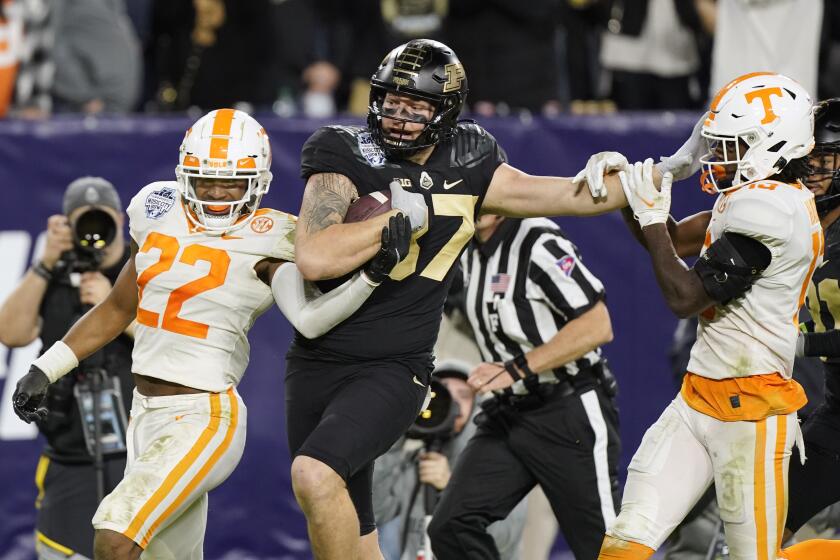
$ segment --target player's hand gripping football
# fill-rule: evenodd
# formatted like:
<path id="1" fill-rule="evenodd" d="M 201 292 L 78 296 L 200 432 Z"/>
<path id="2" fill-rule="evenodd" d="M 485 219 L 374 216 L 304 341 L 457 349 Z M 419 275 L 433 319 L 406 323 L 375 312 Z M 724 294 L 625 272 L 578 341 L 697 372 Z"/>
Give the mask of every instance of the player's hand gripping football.
<path id="1" fill-rule="evenodd" d="M 412 231 L 410 218 L 402 214 L 398 214 L 389 218 L 389 225 L 382 228 L 380 250 L 367 264 L 364 271 L 367 276 L 372 282 L 380 283 L 386 279 L 393 268 L 407 256 L 409 249 Z"/>
<path id="2" fill-rule="evenodd" d="M 584 180 L 587 184 L 593 199 L 603 198 L 607 196 L 607 188 L 604 182 L 604 175 L 612 171 L 623 170 L 629 165 L 627 159 L 621 154 L 617 152 L 601 152 L 591 156 L 588 161 L 584 169 L 579 172 L 572 180 L 572 184 L 579 184 Z"/>
<path id="3" fill-rule="evenodd" d="M 47 408 L 42 405 L 50 382 L 45 373 L 38 366 L 32 365 L 28 373 L 19 380 L 13 395 L 13 408 L 18 417 L 25 422 L 42 421 L 46 419 L 48 412 Z"/>
<path id="4" fill-rule="evenodd" d="M 413 231 L 417 231 L 425 227 L 427 222 L 428 208 L 422 194 L 409 192 L 404 190 L 397 181 L 392 181 L 389 186 L 391 194 L 391 208 L 399 211 L 406 215 L 410 220 Z"/>
<path id="5" fill-rule="evenodd" d="M 660 188 L 656 188 L 654 181 L 654 166 L 653 159 L 649 158 L 643 162 L 637 162 L 624 171 L 619 171 L 619 178 L 626 193 L 633 212 L 641 227 L 645 227 L 657 223 L 667 223 L 670 211 L 672 175 L 669 171 L 662 176 Z"/>

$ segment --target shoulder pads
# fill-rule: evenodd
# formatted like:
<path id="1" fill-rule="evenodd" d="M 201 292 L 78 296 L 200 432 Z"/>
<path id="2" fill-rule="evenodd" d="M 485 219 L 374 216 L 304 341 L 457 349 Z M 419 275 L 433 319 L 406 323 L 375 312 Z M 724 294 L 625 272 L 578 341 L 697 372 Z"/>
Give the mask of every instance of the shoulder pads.
<path id="1" fill-rule="evenodd" d="M 780 196 L 771 192 L 761 192 L 756 189 L 751 191 L 733 193 L 732 198 L 724 214 L 724 230 L 754 238 L 771 246 L 780 245 L 787 241 L 793 233 L 793 218 L 795 212 L 788 197 Z"/>
<path id="2" fill-rule="evenodd" d="M 452 142 L 452 152 L 451 161 L 453 166 L 466 167 L 472 167 L 478 164 L 487 157 L 492 157 L 498 148 L 495 138 L 479 125 L 471 122 L 458 123 Z"/>

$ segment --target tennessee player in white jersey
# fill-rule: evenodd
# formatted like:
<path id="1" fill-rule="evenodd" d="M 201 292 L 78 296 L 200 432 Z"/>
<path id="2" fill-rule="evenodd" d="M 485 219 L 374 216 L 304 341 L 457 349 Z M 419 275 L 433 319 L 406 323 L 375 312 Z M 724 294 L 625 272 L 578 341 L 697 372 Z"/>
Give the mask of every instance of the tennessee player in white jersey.
<path id="1" fill-rule="evenodd" d="M 757 73 L 735 79 L 716 95 L 700 131 L 709 141 L 710 152 L 703 158 L 705 189 L 720 193 L 701 239 L 700 258 L 691 270 L 676 256 L 691 254 L 687 231 L 669 220 L 671 174 L 662 176 L 660 191 L 655 187 L 652 160 L 630 166 L 620 174 L 668 306 L 681 317 L 700 315 L 698 334 L 681 391 L 646 434 L 631 463 L 620 514 L 607 533 L 599 559 L 649 559 L 713 481 L 732 560 L 769 560 L 786 557 L 780 548 L 787 505 L 787 472 L 792 445 L 801 438 L 795 412 L 807 401 L 802 389 L 791 377 L 798 327 L 798 311 L 803 302 L 810 277 L 822 259 L 823 237 L 812 195 L 801 183 L 808 174 L 807 156 L 813 146 L 813 117 L 810 97 L 799 84 L 779 74 Z"/>
<path id="2" fill-rule="evenodd" d="M 399 214 L 384 215 L 380 252 L 358 273 L 330 293 L 321 295 L 314 286 L 306 286 L 293 263 L 295 216 L 258 206 L 271 181 L 271 154 L 267 135 L 257 121 L 243 112 L 220 108 L 199 119 L 185 135 L 175 181 L 153 183 L 141 189 L 128 206 L 132 254 L 108 298 L 82 318 L 65 337 L 40 357 L 20 382 L 13 397 L 15 410 L 26 422 L 47 414 L 41 405 L 47 386 L 76 367 L 79 361 L 115 337 L 137 316 L 132 369 L 136 384 L 128 432 L 128 463 L 123 481 L 102 501 L 94 517 L 96 559 L 201 559 L 208 501 L 207 492 L 222 483 L 238 464 L 245 445 L 246 407 L 235 390 L 250 358 L 247 333 L 257 317 L 275 302 L 303 336 L 319 336 L 352 314 L 408 251 L 411 224 Z"/>

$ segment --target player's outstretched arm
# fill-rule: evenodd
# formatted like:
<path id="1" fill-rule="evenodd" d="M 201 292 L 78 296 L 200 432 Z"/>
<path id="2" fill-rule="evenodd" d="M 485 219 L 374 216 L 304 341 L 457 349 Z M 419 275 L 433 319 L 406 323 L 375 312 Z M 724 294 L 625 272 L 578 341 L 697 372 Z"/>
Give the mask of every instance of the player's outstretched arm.
<path id="1" fill-rule="evenodd" d="M 338 287 L 324 294 L 312 283 L 305 280 L 295 264 L 281 261 L 269 264 L 266 272 L 272 280 L 270 284 L 276 303 L 288 320 L 306 338 L 315 338 L 321 336 L 349 317 L 362 305 L 396 265 L 407 256 L 411 237 L 411 224 L 407 217 L 398 215 L 390 217 L 388 226 L 381 229 L 379 251 L 364 268 Z M 258 274 L 263 279 L 262 271 L 258 270 Z"/>
<path id="2" fill-rule="evenodd" d="M 560 216 L 565 215 L 582 216 L 597 215 L 621 208 L 628 204 L 617 175 L 612 173 L 604 177 L 606 195 L 594 199 L 585 184 L 575 185 L 570 178 L 539 176 L 530 175 L 507 164 L 502 164 L 495 171 L 482 206 L 482 212 L 514 217 Z"/>
<path id="3" fill-rule="evenodd" d="M 127 328 L 135 318 L 138 304 L 137 277 L 134 259 L 138 250 L 137 244 L 132 242 L 130 259 L 125 265 L 107 298 L 84 315 L 68 332 L 63 339 L 57 342 L 33 362 L 29 372 L 21 378 L 12 397 L 14 410 L 21 419 L 27 422 L 45 418 L 48 412 L 42 405 L 48 385 L 56 381 L 78 366 L 79 361 L 89 356 L 115 338 Z"/>
<path id="4" fill-rule="evenodd" d="M 346 176 L 334 173 L 320 173 L 310 176 L 306 185 L 296 230 L 295 250 L 297 267 L 304 278 L 313 281 L 340 277 L 357 269 L 375 255 L 379 249 L 381 230 L 388 224 L 388 220 L 395 212 L 387 213 L 365 221 L 347 224 L 342 222 L 350 205 L 358 196 L 357 188 Z"/>

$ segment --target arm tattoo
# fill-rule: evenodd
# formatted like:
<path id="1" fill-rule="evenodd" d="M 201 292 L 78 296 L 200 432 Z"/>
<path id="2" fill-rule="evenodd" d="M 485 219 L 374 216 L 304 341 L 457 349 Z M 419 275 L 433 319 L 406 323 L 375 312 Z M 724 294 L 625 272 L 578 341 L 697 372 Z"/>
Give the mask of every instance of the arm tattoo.
<path id="1" fill-rule="evenodd" d="M 314 233 L 334 224 L 342 223 L 348 207 L 358 196 L 358 192 L 355 186 L 346 176 L 334 173 L 320 173 L 312 176 L 305 190 L 300 212 L 299 225 L 304 225 L 306 233 Z"/>

